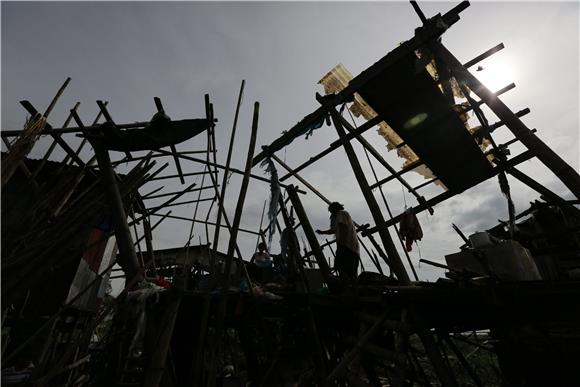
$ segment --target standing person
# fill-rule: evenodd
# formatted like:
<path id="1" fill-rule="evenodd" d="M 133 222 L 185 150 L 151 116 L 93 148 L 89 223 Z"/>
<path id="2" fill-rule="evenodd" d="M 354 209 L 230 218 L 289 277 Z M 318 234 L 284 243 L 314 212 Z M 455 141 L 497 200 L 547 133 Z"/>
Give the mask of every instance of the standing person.
<path id="1" fill-rule="evenodd" d="M 328 210 L 330 213 L 330 229 L 326 230 L 315 230 L 319 234 L 335 234 L 337 247 L 335 266 L 339 274 L 340 279 L 346 282 L 353 282 L 357 275 L 357 271 L 359 262 L 359 246 L 355 226 L 348 212 L 344 210 L 344 206 L 338 202 L 334 202 L 329 205 Z"/>

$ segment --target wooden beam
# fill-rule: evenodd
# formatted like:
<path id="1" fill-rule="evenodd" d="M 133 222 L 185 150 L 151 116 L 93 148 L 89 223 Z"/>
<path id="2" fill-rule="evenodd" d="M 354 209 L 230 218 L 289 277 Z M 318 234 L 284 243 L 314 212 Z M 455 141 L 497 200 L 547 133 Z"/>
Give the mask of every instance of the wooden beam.
<path id="1" fill-rule="evenodd" d="M 216 167 L 220 169 L 226 169 L 223 165 L 192 157 L 181 154 L 177 155 L 181 158 L 210 166 Z M 268 179 L 258 175 L 250 174 L 250 177 L 264 182 L 271 183 L 271 179 Z M 242 175 L 245 173 L 235 168 L 230 168 L 230 172 Z M 159 149 L 158 152 L 166 154 L 171 156 L 171 152 L 169 152 Z M 304 194 L 307 192 L 297 189 L 297 192 Z M 286 188 L 289 186 L 280 183 L 281 187 Z"/>
<path id="2" fill-rule="evenodd" d="M 328 148 L 314 156 L 299 166 L 293 169 L 296 174 L 308 166 L 312 164 L 323 157 L 329 154 L 333 151 L 341 147 L 341 143 L 339 139 L 330 144 Z M 378 124 L 384 120 L 381 117 L 377 116 L 363 124 L 357 129 L 357 133 L 361 134 L 365 132 Z M 284 181 L 293 175 L 289 173 L 280 178 L 280 181 Z M 356 136 L 350 132 L 347 136 L 349 140 L 353 139 Z M 268 146 L 267 148 L 269 152 L 273 149 Z"/>
<path id="3" fill-rule="evenodd" d="M 412 208 L 413 212 L 417 214 L 427 209 L 427 206 L 432 207 L 454 196 L 459 193 L 449 190 L 440 194 L 435 197 L 428 200 L 426 202 Z M 519 164 L 532 158 L 533 154 L 527 151 L 519 155 L 514 157 L 507 162 L 509 166 L 514 166 Z M 385 226 L 389 227 L 399 222 L 400 218 L 402 215 L 401 213 L 390 220 L 386 222 Z M 363 236 L 369 235 L 378 231 L 378 229 L 376 226 L 363 232 Z M 498 168 L 495 171 L 495 175 L 502 169 Z M 486 180 L 488 179 L 482 179 L 478 184 Z"/>
<path id="4" fill-rule="evenodd" d="M 293 206 L 297 217 L 303 229 L 305 235 L 307 239 L 322 275 L 326 282 L 328 283 L 332 282 L 332 277 L 330 273 L 330 268 L 317 239 L 316 235 L 303 206 L 294 187 L 290 185 L 287 189 L 288 195 Z"/>
<path id="5" fill-rule="evenodd" d="M 213 189 L 213 186 L 206 186 L 204 187 L 195 188 L 191 189 L 187 189 L 183 191 L 179 191 L 175 192 L 167 193 L 156 195 L 152 195 L 152 193 L 149 194 L 142 197 L 143 199 L 147 199 L 147 200 L 159 198 L 163 197 L 172 196 L 178 193 L 187 193 L 199 191 L 209 189 Z"/>
<path id="6" fill-rule="evenodd" d="M 172 219 L 187 221 L 191 222 L 193 220 L 185 217 L 170 215 L 150 214 L 156 216 L 161 216 L 166 217 Z M 252 230 L 241 228 L 239 228 L 239 231 L 242 232 L 254 235 L 260 235 L 260 233 Z M 207 224 L 211 226 L 216 226 L 216 223 L 214 222 L 205 221 L 201 220 L 196 220 L 197 223 Z"/>
<path id="7" fill-rule="evenodd" d="M 317 196 L 327 204 L 329 205 L 332 202 L 322 194 L 303 178 L 298 174 L 292 170 L 289 166 L 278 157 L 274 154 L 272 154 L 268 157 L 271 157 L 303 184 L 309 189 Z"/>
<path id="8" fill-rule="evenodd" d="M 467 62 L 462 65 L 466 68 L 467 68 L 471 67 L 504 48 L 504 45 L 505 44 L 501 43 L 486 51 L 478 56 Z"/>
<path id="9" fill-rule="evenodd" d="M 300 121 L 268 146 L 268 152 L 263 151 L 254 157 L 253 162 L 253 166 L 257 165 L 266 158 L 268 154 L 274 153 L 286 146 L 298 136 L 304 133 L 305 130 L 310 126 L 324 118 L 326 113 L 324 109 L 318 108 L 312 113 L 306 116 Z"/>

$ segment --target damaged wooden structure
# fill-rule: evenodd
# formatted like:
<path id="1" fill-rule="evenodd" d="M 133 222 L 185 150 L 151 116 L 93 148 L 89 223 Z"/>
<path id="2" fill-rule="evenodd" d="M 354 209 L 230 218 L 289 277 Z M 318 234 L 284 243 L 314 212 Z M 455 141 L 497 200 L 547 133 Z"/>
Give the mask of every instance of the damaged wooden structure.
<path id="1" fill-rule="evenodd" d="M 501 45 L 462 65 L 441 42 L 441 36 L 470 4 L 464 1 L 447 12 L 427 19 L 415 2 L 411 2 L 423 24 L 412 37 L 354 78 L 338 67 L 321 80 L 328 94 L 315 96 L 321 106 L 259 152 L 255 152 L 260 106 L 255 102 L 247 161 L 243 170 L 230 167 L 243 88 L 242 82 L 225 165 L 217 163 L 213 104 L 205 95 L 205 118 L 174 121 L 168 117 L 160 99 L 154 98 L 156 113 L 150 121 L 128 124 L 115 123 L 103 101 L 96 101 L 100 112 L 91 125 L 84 125 L 74 106 L 62 128 L 52 127 L 47 120 L 69 78 L 42 115 L 26 100 L 21 104 L 32 115 L 24 130 L 1 132 L 9 151 L 2 159 L 2 355 L 3 381 L 23 381 L 31 385 L 212 386 L 262 385 L 343 386 L 575 385 L 580 381 L 575 368 L 580 356 L 580 275 L 580 212 L 575 201 L 568 201 L 517 169 L 522 162 L 537 157 L 580 201 L 580 176 L 519 119 L 530 110 L 514 113 L 498 97 L 512 86 L 493 94 L 467 70 L 499 49 Z M 446 256 L 446 264 L 424 261 L 448 269 L 447 277 L 435 283 L 421 282 L 403 244 L 397 225 L 404 214 L 393 214 L 381 187 L 395 179 L 417 199 L 411 212 L 433 211 L 434 206 L 497 175 L 510 218 L 482 234 L 466 238 L 458 253 Z M 362 271 L 354 283 L 339 283 L 332 263 L 334 241 L 320 244 L 300 196 L 309 191 L 328 204 L 333 202 L 298 173 L 338 148 L 343 149 L 372 217 L 372 224 L 357 224 L 359 242 L 376 268 Z M 337 139 L 323 151 L 293 168 L 276 155 L 296 138 L 326 124 L 335 128 Z M 261 270 L 239 251 L 239 240 L 246 236 L 263 241 L 268 227 L 275 227 L 287 238 L 286 249 L 274 262 L 275 270 Z M 254 231 L 240 227 L 248 184 L 258 182 L 272 185 L 273 220 Z M 157 225 L 168 218 L 206 225 L 205 243 L 195 244 L 192 232 L 183 247 L 154 249 L 153 238 Z M 408 159 L 403 169 L 395 170 L 362 134 L 377 126 L 389 143 Z M 523 182 L 541 196 L 528 210 L 516 215 L 511 204 L 508 176 Z M 225 210 L 227 179 L 232 172 L 244 176 L 231 222 Z M 54 139 L 41 161 L 25 158 L 41 135 Z M 144 191 L 151 182 L 172 179 L 187 187 L 176 192 Z M 113 299 L 104 294 L 110 276 L 126 279 L 122 293 Z M 502 145 L 493 141 L 493 131 L 505 125 L 514 138 Z M 206 149 L 178 152 L 177 144 L 195 137 Z M 174 214 L 167 208 L 195 202 L 193 217 Z M 404 175 L 419 170 L 430 180 L 413 188 Z M 352 145 L 360 142 L 373 171 L 373 181 L 364 172 L 361 155 Z M 424 197 L 421 188 L 437 183 L 444 191 L 433 197 Z M 227 252 L 217 249 L 222 226 L 229 232 Z M 379 180 L 370 157 L 391 175 Z M 508 147 L 518 141 L 527 149 L 512 157 Z M 269 178 L 251 172 L 262 163 L 268 164 Z M 95 155 L 85 161 L 79 154 L 89 142 Z M 56 146 L 67 154 L 63 161 L 50 161 Z M 486 105 L 499 120 L 494 124 L 488 121 L 481 106 Z M 345 117 L 345 110 L 367 119 L 361 125 Z M 76 150 L 68 144 L 65 135 L 83 138 Z M 210 204 L 205 219 L 198 212 L 200 203 Z M 115 172 L 123 162 L 133 165 L 126 173 Z M 472 128 L 466 117 L 471 112 L 480 123 Z M 303 233 L 308 243 L 300 247 L 296 233 Z M 162 175 L 170 162 L 178 173 Z M 215 221 L 209 221 L 214 204 L 218 210 Z M 282 182 L 294 178 L 302 188 Z M 170 161 L 158 168 L 155 161 L 166 158 Z M 186 181 L 200 177 L 201 187 Z M 287 172 L 278 179 L 276 165 Z M 192 164 L 204 167 L 190 173 Z M 111 154 L 125 157 L 112 162 Z M 197 199 L 182 200 L 193 193 Z"/>

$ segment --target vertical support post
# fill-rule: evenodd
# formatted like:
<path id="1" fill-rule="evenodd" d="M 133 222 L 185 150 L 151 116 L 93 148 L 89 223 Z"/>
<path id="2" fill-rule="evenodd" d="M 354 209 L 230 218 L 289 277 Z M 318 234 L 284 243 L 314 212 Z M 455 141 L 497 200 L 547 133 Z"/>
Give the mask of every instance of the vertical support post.
<path id="1" fill-rule="evenodd" d="M 287 187 L 287 192 L 294 208 L 297 216 L 305 234 L 309 244 L 317 262 L 322 275 L 327 283 L 332 282 L 332 279 L 329 266 L 325 258 L 316 236 L 296 191 L 295 187 L 291 185 Z"/>
<path id="2" fill-rule="evenodd" d="M 237 244 L 237 237 L 245 200 L 250 178 L 250 174 L 252 166 L 252 160 L 256 141 L 258 124 L 259 110 L 259 103 L 255 101 L 251 136 L 244 176 L 243 178 L 237 205 L 232 225 L 232 230 L 228 247 L 224 275 L 222 283 L 222 291 L 226 291 L 229 284 L 229 271 L 231 268 L 232 259 L 235 248 Z"/>
<path id="3" fill-rule="evenodd" d="M 393 270 L 399 281 L 403 284 L 409 284 L 410 280 L 392 239 L 390 235 L 380 208 L 372 192 L 356 155 L 352 146 L 348 140 L 339 115 L 335 108 L 323 97 L 317 94 L 318 101 L 329 110 L 336 130 L 344 148 L 360 188 L 375 222 L 378 228 L 379 235 L 389 258 Z"/>
<path id="4" fill-rule="evenodd" d="M 102 176 L 102 180 L 112 214 L 115 228 L 115 234 L 119 249 L 121 259 L 119 261 L 120 265 L 122 266 L 127 278 L 132 278 L 137 277 L 137 282 L 141 281 L 143 276 L 142 271 L 140 270 L 129 227 L 127 221 L 127 217 L 117 182 L 116 175 L 112 167 L 108 152 L 100 142 L 99 140 L 93 140 L 92 144 Z M 73 117 L 80 128 L 84 129 L 84 126 L 75 110 L 71 110 Z"/>
<path id="5" fill-rule="evenodd" d="M 142 278 L 142 273 L 139 269 L 139 262 L 134 247 L 129 227 L 128 228 L 127 218 L 118 186 L 115 173 L 111 165 L 109 156 L 107 150 L 100 144 L 94 141 L 92 145 L 95 152 L 100 171 L 103 175 L 103 181 L 114 220 L 115 228 L 115 234 L 121 256 L 120 265 L 122 262 L 128 279 L 139 275 L 139 282 Z"/>

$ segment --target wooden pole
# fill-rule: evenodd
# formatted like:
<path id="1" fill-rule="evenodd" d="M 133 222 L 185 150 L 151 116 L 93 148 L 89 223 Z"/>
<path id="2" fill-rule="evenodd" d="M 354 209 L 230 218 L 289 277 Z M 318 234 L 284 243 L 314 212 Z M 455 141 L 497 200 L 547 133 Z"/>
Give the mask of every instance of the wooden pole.
<path id="1" fill-rule="evenodd" d="M 316 161 L 327 155 L 333 151 L 341 147 L 341 143 L 339 139 L 330 144 L 328 148 L 316 155 L 312 157 L 304 163 L 293 169 L 294 172 L 297 173 L 308 166 L 312 164 Z M 362 124 L 358 129 L 356 133 L 361 134 L 372 128 L 380 123 L 383 119 L 377 116 Z M 289 173 L 280 178 L 280 181 L 284 181 L 293 175 Z M 347 136 L 349 140 L 354 139 L 354 134 L 351 133 Z M 273 153 L 269 147 L 269 152 Z"/>
<path id="2" fill-rule="evenodd" d="M 183 159 L 203 164 L 220 169 L 225 169 L 225 166 L 197 158 L 196 158 L 181 154 L 177 155 Z M 250 174 L 251 178 L 262 181 L 267 183 L 271 183 L 271 179 L 268 179 L 258 175 Z M 244 174 L 244 172 L 234 168 L 230 168 L 230 172 L 242 175 Z M 158 148 L 157 152 L 162 153 L 167 155 L 171 155 L 171 152 L 166 151 Z M 287 185 L 281 184 L 280 183 L 280 187 L 287 188 Z M 305 192 L 302 190 L 296 190 L 300 193 L 304 194 Z M 209 174 L 212 175 L 214 174 Z"/>
<path id="3" fill-rule="evenodd" d="M 322 275 L 326 282 L 328 283 L 332 282 L 332 277 L 330 273 L 330 268 L 319 244 L 318 240 L 296 191 L 293 186 L 289 186 L 286 190 L 291 201 L 299 221 L 303 229 L 305 235 L 307 239 Z"/>
<path id="4" fill-rule="evenodd" d="M 225 198 L 226 191 L 231 159 L 233 151 L 233 147 L 234 143 L 237 126 L 238 119 L 244 90 L 245 80 L 242 80 L 238 98 L 230 140 L 226 161 L 225 168 L 223 174 L 222 184 L 220 197 Z M 220 227 L 222 213 L 223 207 L 223 201 L 220 201 L 217 215 L 215 231 L 214 232 L 214 238 L 213 245 L 216 250 L 218 246 Z"/>
<path id="5" fill-rule="evenodd" d="M 102 175 L 102 180 L 112 214 L 115 227 L 115 234 L 120 254 L 122 258 L 119 263 L 124 268 L 127 278 L 131 278 L 138 277 L 138 281 L 142 280 L 142 274 L 139 268 L 139 263 L 133 243 L 122 199 L 117 182 L 117 177 L 111 165 L 110 159 L 107 151 L 99 140 L 93 140 L 91 143 L 95 152 L 100 171 Z M 79 128 L 83 125 L 76 111 L 70 110 Z"/>
<path id="6" fill-rule="evenodd" d="M 272 158 L 277 162 L 285 169 L 308 188 L 317 196 L 327 204 L 330 205 L 331 201 L 323 195 L 303 178 L 292 170 L 289 166 L 278 157 L 274 154 L 271 154 L 270 157 Z"/>

